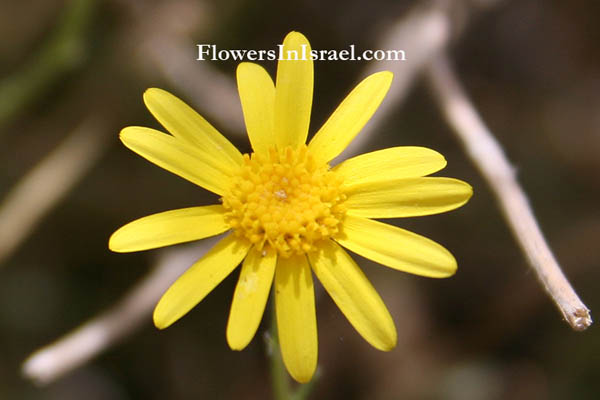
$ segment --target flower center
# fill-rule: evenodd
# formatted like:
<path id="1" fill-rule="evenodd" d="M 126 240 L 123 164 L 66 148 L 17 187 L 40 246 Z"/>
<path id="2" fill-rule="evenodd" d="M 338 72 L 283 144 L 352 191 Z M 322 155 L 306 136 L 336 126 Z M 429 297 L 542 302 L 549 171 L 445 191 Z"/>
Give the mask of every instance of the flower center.
<path id="1" fill-rule="evenodd" d="M 227 210 L 225 219 L 238 236 L 245 237 L 261 251 L 268 245 L 284 257 L 313 251 L 318 241 L 329 238 L 338 233 L 340 223 L 345 211 L 343 203 L 346 197 L 340 189 L 342 179 L 329 169 L 328 164 L 316 162 L 304 144 L 298 148 L 287 147 L 283 149 L 270 148 L 268 155 L 245 154 L 243 164 L 233 178 L 233 183 L 229 191 L 222 198 L 223 207 Z"/>

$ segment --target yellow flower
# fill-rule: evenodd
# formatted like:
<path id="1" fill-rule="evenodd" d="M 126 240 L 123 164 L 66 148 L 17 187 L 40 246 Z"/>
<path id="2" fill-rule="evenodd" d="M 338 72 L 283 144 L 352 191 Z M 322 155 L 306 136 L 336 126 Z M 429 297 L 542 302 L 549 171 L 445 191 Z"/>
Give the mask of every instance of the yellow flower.
<path id="1" fill-rule="evenodd" d="M 384 303 L 358 266 L 342 247 L 388 267 L 423 276 L 440 278 L 452 275 L 456 269 L 456 260 L 445 248 L 427 238 L 372 219 L 420 216 L 444 212 L 462 206 L 473 192 L 468 184 L 456 179 L 424 176 L 445 168 L 446 161 L 438 152 L 420 147 L 395 147 L 364 154 L 347 160 L 332 168 L 328 163 L 342 152 L 376 111 L 391 85 L 392 74 L 386 71 L 373 74 L 362 81 L 345 99 L 307 145 L 313 90 L 313 61 L 289 58 L 278 62 L 276 85 L 262 66 L 242 62 L 237 69 L 238 88 L 249 138 L 254 152 L 243 155 L 207 121 L 176 97 L 160 89 L 148 89 L 144 95 L 145 106 L 172 135 L 142 127 L 125 127 L 119 136 L 126 146 L 151 162 L 221 196 L 221 204 L 173 210 L 144 217 L 122 227 L 111 236 L 108 247 L 115 252 L 132 252 L 192 241 L 228 232 L 207 254 L 188 269 L 162 296 L 154 312 L 154 324 L 161 329 L 170 326 L 196 305 L 242 262 L 242 267 L 233 298 L 226 334 L 229 346 L 235 350 L 242 350 L 256 334 L 273 283 L 281 352 L 288 371 L 299 382 L 309 382 L 317 365 L 317 332 L 313 283 L 313 272 L 358 333 L 375 348 L 388 352 L 395 346 L 397 337 L 393 321 Z M 310 45 L 302 33 L 290 32 L 284 40 L 284 51 L 310 52 Z"/>

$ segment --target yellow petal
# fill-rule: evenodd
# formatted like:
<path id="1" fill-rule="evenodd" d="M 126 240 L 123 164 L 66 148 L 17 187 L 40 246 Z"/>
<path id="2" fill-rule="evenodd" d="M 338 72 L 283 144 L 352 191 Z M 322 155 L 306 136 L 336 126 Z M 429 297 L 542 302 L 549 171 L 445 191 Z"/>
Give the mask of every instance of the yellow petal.
<path id="1" fill-rule="evenodd" d="M 361 270 L 347 253 L 333 241 L 324 241 L 320 247 L 320 251 L 308 253 L 312 268 L 318 278 L 339 308 L 355 328 L 371 345 L 380 350 L 388 351 L 395 347 L 397 339 L 394 323 L 383 301 Z"/>
<path id="2" fill-rule="evenodd" d="M 363 154 L 346 160 L 332 169 L 343 178 L 343 187 L 349 187 L 369 182 L 386 181 L 403 178 L 421 177 L 443 169 L 446 165 L 446 161 L 442 155 L 428 148 L 420 147 L 406 146 L 402 147 L 394 147 Z"/>
<path id="3" fill-rule="evenodd" d="M 248 252 L 250 244 L 237 238 L 232 234 L 219 241 L 214 247 L 177 279 L 163 295 L 155 308 L 153 316 L 155 326 L 160 329 L 168 327 L 188 312 L 195 306 L 238 266 Z"/>
<path id="4" fill-rule="evenodd" d="M 197 240 L 216 235 L 224 232 L 230 228 L 223 218 L 225 211 L 221 205 L 214 205 L 210 206 L 195 207 L 173 210 L 155 214 L 138 219 L 125 225 L 112 234 L 109 240 L 109 248 L 116 252 L 130 252 L 157 248 L 190 241 Z"/>
<path id="5" fill-rule="evenodd" d="M 303 255 L 286 258 L 280 257 L 277 264 L 275 277 L 276 309 L 278 332 L 283 361 L 292 377 L 300 383 L 306 383 L 312 378 L 317 364 L 318 348 L 316 319 L 313 282 L 310 268 L 307 258 Z"/>
<path id="6" fill-rule="evenodd" d="M 472 187 L 464 182 L 456 179 L 439 177 L 423 177 L 364 183 L 352 186 L 350 190 L 345 192 L 348 197 L 345 204 L 348 208 L 348 213 L 357 216 L 372 218 L 394 218 L 420 216 L 440 213 L 455 209 L 466 203 L 472 194 Z"/>
<path id="7" fill-rule="evenodd" d="M 288 146 L 295 147 L 305 143 L 308 133 L 311 112 L 313 91 L 313 62 L 311 58 L 311 48 L 307 39 L 300 32 L 290 32 L 284 39 L 282 52 L 283 58 L 278 61 L 276 81 L 274 127 L 276 144 L 281 148 Z"/>
<path id="8" fill-rule="evenodd" d="M 238 65 L 237 72 L 237 83 L 247 131 L 254 152 L 261 153 L 267 153 L 269 147 L 275 144 L 273 136 L 275 93 L 274 83 L 266 70 L 260 66 L 256 64 L 244 62 Z"/>
<path id="9" fill-rule="evenodd" d="M 155 164 L 185 179 L 219 195 L 223 195 L 228 188 L 229 180 L 228 172 L 221 169 L 219 165 L 215 165 L 213 158 L 207 158 L 204 153 L 197 151 L 195 147 L 174 137 L 149 128 L 139 127 L 126 127 L 121 132 L 120 137 L 125 146 Z"/>
<path id="10" fill-rule="evenodd" d="M 230 347 L 234 350 L 241 350 L 246 347 L 254 336 L 261 320 L 272 284 L 274 275 L 277 258 L 276 252 L 270 251 L 266 253 L 256 250 L 250 250 L 243 264 L 238 282 L 235 290 L 227 327 L 227 340 Z"/>
<path id="11" fill-rule="evenodd" d="M 218 154 L 220 158 L 232 168 L 243 163 L 243 158 L 241 154 L 234 145 L 222 135 L 199 114 L 181 100 L 168 92 L 157 88 L 149 88 L 144 94 L 143 98 L 147 107 L 157 120 L 174 136 L 194 145 L 209 154 Z"/>
<path id="12" fill-rule="evenodd" d="M 309 149 L 313 150 L 313 154 L 322 162 L 328 162 L 340 154 L 360 131 L 369 120 L 377 109 L 390 88 L 393 74 L 387 70 L 370 75 L 358 84 L 342 102 L 312 139 L 309 145 Z"/>
<path id="13" fill-rule="evenodd" d="M 368 219 L 346 215 L 341 228 L 339 237 L 334 238 L 338 243 L 350 250 L 364 257 L 388 267 L 418 275 L 435 278 L 447 277 L 453 275 L 457 269 L 456 261 L 450 252 L 440 245 L 424 237 L 394 226 Z"/>

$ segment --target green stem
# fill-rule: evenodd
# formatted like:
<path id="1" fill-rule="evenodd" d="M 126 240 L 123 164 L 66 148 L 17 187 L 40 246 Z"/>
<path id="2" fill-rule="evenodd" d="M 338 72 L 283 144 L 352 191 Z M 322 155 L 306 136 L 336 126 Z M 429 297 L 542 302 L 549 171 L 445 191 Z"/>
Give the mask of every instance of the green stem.
<path id="1" fill-rule="evenodd" d="M 85 44 L 84 32 L 91 21 L 92 12 L 95 4 L 95 0 L 72 0 L 62 16 L 55 31 L 32 58 L 24 65 L 11 75 L 0 80 L 0 127 L 7 123 L 23 109 L 30 104 L 52 84 L 65 74 L 80 66 L 85 58 L 87 51 Z"/>
<path id="2" fill-rule="evenodd" d="M 270 371 L 273 394 L 275 400 L 291 400 L 291 393 L 290 380 L 283 362 L 278 339 L 277 322 L 275 307 L 274 301 L 271 305 L 271 323 L 267 339 L 268 353 L 270 360 Z"/>
<path id="3" fill-rule="evenodd" d="M 291 397 L 292 400 L 303 400 L 307 399 L 312 392 L 319 378 L 319 371 L 318 368 L 313 377 L 312 380 L 305 384 L 299 385 L 295 393 Z"/>
<path id="4" fill-rule="evenodd" d="M 270 361 L 270 371 L 273 394 L 275 400 L 306 400 L 314 388 L 319 376 L 318 368 L 312 380 L 306 384 L 299 384 L 296 390 L 292 390 L 292 385 L 281 355 L 278 337 L 276 311 L 275 305 L 271 303 L 271 323 L 268 335 L 266 339 L 267 343 L 267 350 Z"/>

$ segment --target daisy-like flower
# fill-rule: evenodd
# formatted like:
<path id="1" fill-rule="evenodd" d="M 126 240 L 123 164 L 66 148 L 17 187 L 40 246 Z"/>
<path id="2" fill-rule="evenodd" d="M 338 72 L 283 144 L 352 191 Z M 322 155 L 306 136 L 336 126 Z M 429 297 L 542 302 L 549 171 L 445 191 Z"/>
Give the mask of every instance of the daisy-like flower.
<path id="1" fill-rule="evenodd" d="M 242 154 L 202 117 L 176 97 L 160 89 L 148 89 L 143 96 L 149 110 L 171 135 L 143 127 L 125 127 L 119 136 L 127 147 L 155 164 L 221 196 L 221 204 L 178 209 L 147 216 L 121 227 L 109 239 L 109 249 L 118 252 L 133 252 L 197 240 L 228 232 L 207 254 L 189 268 L 164 294 L 155 308 L 153 319 L 159 330 L 168 327 L 194 307 L 241 263 L 242 267 L 233 297 L 226 333 L 228 344 L 233 350 L 241 350 L 251 341 L 260 323 L 270 291 L 273 285 L 281 354 L 288 371 L 299 382 L 309 382 L 317 365 L 317 333 L 313 273 L 360 335 L 375 348 L 388 352 L 396 345 L 397 336 L 393 320 L 379 295 L 344 248 L 391 268 L 423 276 L 439 278 L 451 276 L 456 270 L 456 260 L 444 247 L 424 237 L 373 219 L 421 216 L 449 211 L 462 205 L 471 197 L 472 189 L 468 184 L 456 179 L 426 176 L 445 167 L 445 158 L 435 151 L 420 147 L 394 147 L 365 154 L 346 160 L 332 168 L 328 163 L 342 152 L 372 116 L 387 93 L 393 74 L 386 71 L 372 74 L 357 85 L 307 144 L 313 93 L 313 62 L 309 59 L 294 59 L 292 52 L 310 54 L 310 46 L 303 34 L 292 32 L 285 37 L 283 48 L 289 59 L 279 61 L 275 85 L 264 68 L 252 63 L 241 63 L 237 70 L 237 81 L 245 122 L 253 153 Z"/>

